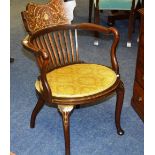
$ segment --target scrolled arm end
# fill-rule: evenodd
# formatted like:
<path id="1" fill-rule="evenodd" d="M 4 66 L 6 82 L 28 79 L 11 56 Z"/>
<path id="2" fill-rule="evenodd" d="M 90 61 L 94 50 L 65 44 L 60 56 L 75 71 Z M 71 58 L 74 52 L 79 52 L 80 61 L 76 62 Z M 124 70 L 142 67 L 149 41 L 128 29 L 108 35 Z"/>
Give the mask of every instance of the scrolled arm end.
<path id="1" fill-rule="evenodd" d="M 31 36 L 27 35 L 22 42 L 23 46 L 27 49 L 34 53 L 35 51 L 35 53 L 39 52 L 39 49 L 35 47 L 34 47 L 32 43 L 30 43 L 29 38 Z"/>
<path id="2" fill-rule="evenodd" d="M 22 43 L 24 47 L 32 52 L 34 52 L 32 53 L 36 55 L 40 55 L 44 58 L 42 59 L 47 59 L 49 56 L 47 52 L 43 49 L 39 49 L 35 47 L 34 46 L 29 40 L 29 37 L 31 36 L 27 35 L 22 42 Z"/>
<path id="3" fill-rule="evenodd" d="M 49 58 L 49 54 L 44 50 L 43 49 L 41 53 L 44 59 L 48 59 Z"/>

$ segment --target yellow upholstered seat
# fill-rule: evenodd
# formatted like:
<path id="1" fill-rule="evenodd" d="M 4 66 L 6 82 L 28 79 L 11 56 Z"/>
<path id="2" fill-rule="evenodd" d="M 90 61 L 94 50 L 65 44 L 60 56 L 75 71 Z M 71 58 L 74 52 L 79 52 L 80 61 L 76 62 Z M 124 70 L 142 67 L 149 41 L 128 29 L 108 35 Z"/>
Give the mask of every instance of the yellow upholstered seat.
<path id="1" fill-rule="evenodd" d="M 52 95 L 56 97 L 82 97 L 92 95 L 98 93 L 107 89 L 112 86 L 115 82 L 117 78 L 117 76 L 115 72 L 111 69 L 105 66 L 94 64 L 74 64 L 72 65 L 71 65 L 59 68 L 52 71 L 47 74 L 47 80 L 52 91 Z M 42 87 L 41 81 L 37 80 L 35 84 L 36 89 L 37 89 L 40 93 L 43 88 Z"/>

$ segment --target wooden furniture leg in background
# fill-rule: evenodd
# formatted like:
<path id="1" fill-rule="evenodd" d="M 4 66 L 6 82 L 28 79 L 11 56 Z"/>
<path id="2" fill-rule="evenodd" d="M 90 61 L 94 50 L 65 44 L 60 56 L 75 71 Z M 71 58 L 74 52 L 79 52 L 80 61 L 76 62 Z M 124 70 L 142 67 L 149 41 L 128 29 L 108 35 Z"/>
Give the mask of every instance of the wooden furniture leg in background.
<path id="1" fill-rule="evenodd" d="M 112 10 L 111 13 L 113 15 L 109 15 L 107 21 L 107 25 L 110 26 L 114 26 L 116 20 L 130 19 L 129 18 L 129 11 L 122 11 L 116 10 Z"/>
<path id="2" fill-rule="evenodd" d="M 93 0 L 89 0 L 89 17 L 88 22 L 91 23 L 92 14 L 93 6 Z"/>
<path id="3" fill-rule="evenodd" d="M 137 57 L 136 64 L 135 77 L 133 89 L 133 95 L 131 100 L 131 104 L 134 109 L 141 119 L 143 122 L 144 120 L 144 9 L 141 9 L 138 11 L 141 17 L 140 24 L 140 30 L 139 41 Z"/>

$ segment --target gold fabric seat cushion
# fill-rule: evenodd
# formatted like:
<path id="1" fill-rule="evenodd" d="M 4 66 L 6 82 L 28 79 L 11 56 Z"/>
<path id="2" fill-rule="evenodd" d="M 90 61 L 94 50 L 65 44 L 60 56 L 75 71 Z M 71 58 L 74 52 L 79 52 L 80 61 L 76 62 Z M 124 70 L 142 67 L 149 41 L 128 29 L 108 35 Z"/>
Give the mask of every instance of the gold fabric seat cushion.
<path id="1" fill-rule="evenodd" d="M 116 73 L 111 69 L 105 66 L 94 64 L 75 64 L 71 65 L 59 68 L 47 73 L 47 80 L 52 91 L 52 96 L 59 97 L 82 97 L 92 95 L 98 93 L 107 89 L 112 86 L 115 82 L 117 78 L 117 77 Z M 41 82 L 37 80 L 35 84 L 36 89 L 40 92 L 43 90 Z"/>

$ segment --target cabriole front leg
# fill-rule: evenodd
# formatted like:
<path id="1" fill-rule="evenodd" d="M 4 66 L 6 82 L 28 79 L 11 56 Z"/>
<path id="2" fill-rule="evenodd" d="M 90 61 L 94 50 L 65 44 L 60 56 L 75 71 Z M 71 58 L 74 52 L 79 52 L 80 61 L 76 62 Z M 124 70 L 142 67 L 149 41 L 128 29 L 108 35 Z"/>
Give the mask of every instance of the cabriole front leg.
<path id="1" fill-rule="evenodd" d="M 45 102 L 40 95 L 37 103 L 31 115 L 30 127 L 33 128 L 35 127 L 35 122 L 37 114 L 38 114 L 43 107 Z"/>
<path id="2" fill-rule="evenodd" d="M 116 107 L 115 112 L 115 122 L 117 130 L 118 135 L 123 135 L 124 133 L 124 132 L 121 127 L 120 122 L 122 108 L 124 97 L 124 90 L 125 92 L 123 82 L 121 81 L 116 91 L 117 95 Z"/>
<path id="3" fill-rule="evenodd" d="M 65 145 L 65 153 L 66 151 L 65 155 L 70 155 L 70 117 L 69 119 L 71 111 L 73 110 L 74 106 L 70 105 L 58 105 L 58 108 L 62 115 L 63 125 L 64 131 Z"/>

